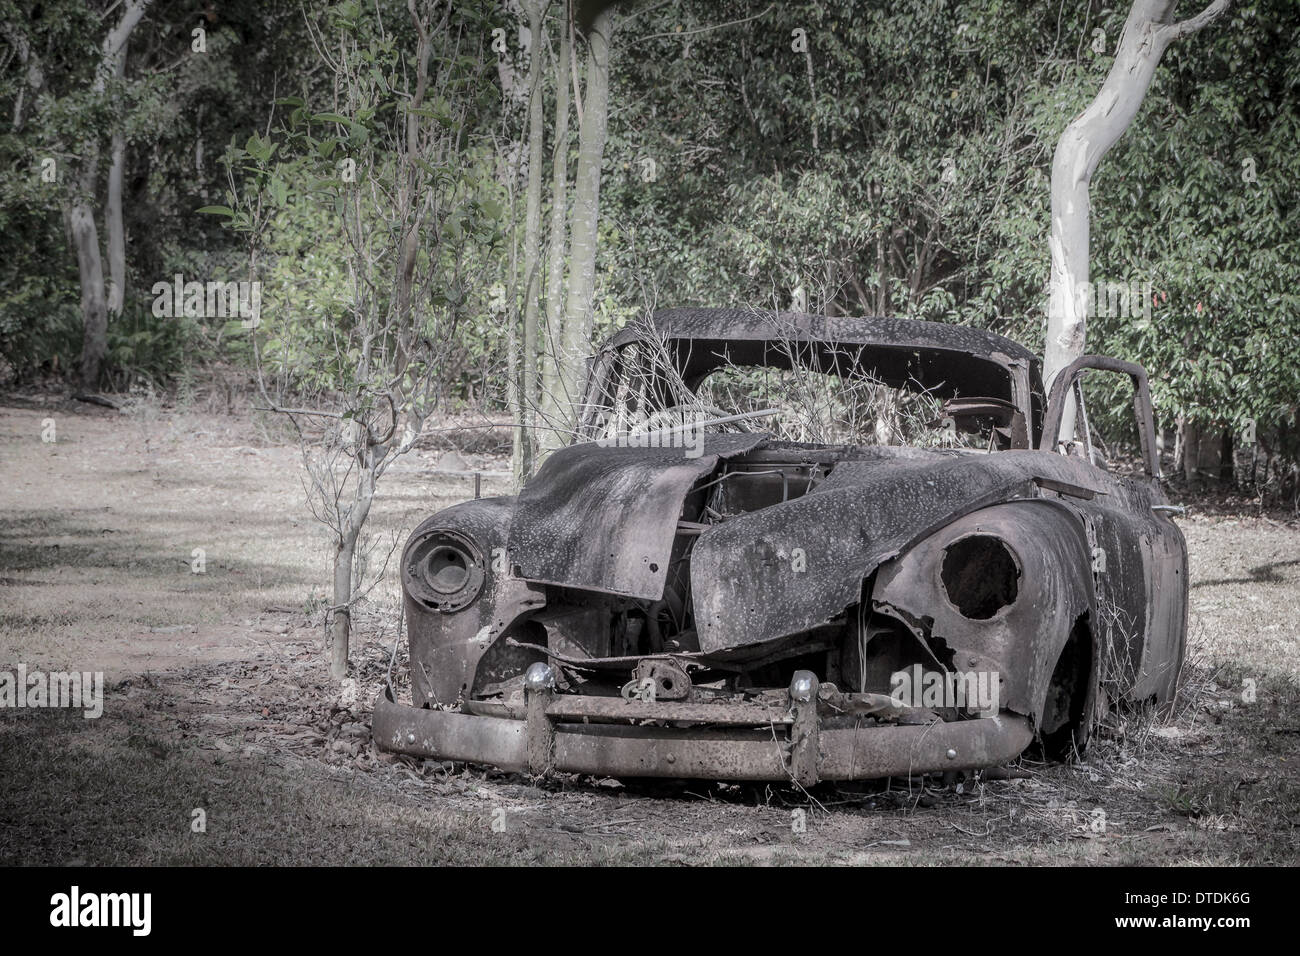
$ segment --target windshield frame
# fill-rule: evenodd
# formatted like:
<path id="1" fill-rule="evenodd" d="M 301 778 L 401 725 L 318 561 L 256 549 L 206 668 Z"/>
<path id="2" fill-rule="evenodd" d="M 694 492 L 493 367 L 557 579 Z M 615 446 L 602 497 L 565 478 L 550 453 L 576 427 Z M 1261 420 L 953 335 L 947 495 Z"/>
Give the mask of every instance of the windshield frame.
<path id="1" fill-rule="evenodd" d="M 883 365 L 898 368 L 918 367 L 933 371 L 964 369 L 968 377 L 997 376 L 1005 382 L 1005 388 L 986 395 L 967 394 L 963 397 L 1000 398 L 1010 402 L 1024 422 L 1023 429 L 1013 429 L 1012 451 L 1037 448 L 1042 415 L 1042 395 L 1036 396 L 1032 386 L 1030 362 L 1000 353 L 984 355 L 927 344 L 843 342 L 815 339 L 705 338 L 661 336 L 656 341 L 676 357 L 672 370 L 693 394 L 707 376 L 729 364 L 755 368 L 795 368 L 791 347 L 820 350 L 819 355 L 855 352 L 853 367 L 873 373 Z M 586 381 L 574 444 L 599 438 L 602 414 L 613 410 L 612 403 L 597 398 L 613 395 L 613 382 L 620 373 L 626 348 L 651 342 L 650 336 L 630 334 L 625 330 L 612 337 L 603 348 L 588 360 Z M 880 380 L 886 385 L 915 392 L 944 392 L 944 380 L 930 381 L 913 373 Z M 730 362 L 732 349 L 768 358 L 781 357 L 778 361 Z M 798 366 L 825 373 L 819 362 L 797 362 Z M 659 379 L 668 385 L 667 373 Z"/>

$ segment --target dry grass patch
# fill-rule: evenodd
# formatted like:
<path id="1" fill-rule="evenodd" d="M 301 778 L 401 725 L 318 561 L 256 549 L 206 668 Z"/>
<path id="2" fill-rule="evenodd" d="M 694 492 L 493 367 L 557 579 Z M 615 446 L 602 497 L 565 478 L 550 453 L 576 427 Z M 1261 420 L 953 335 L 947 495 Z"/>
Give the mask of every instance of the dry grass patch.
<path id="1" fill-rule="evenodd" d="M 0 668 L 32 666 L 106 670 L 112 685 L 102 719 L 35 711 L 0 712 L 0 863 L 233 864 L 237 863 L 882 864 L 1295 864 L 1300 820 L 1300 701 L 1294 604 L 1300 591 L 1300 529 L 1257 518 L 1191 517 L 1184 522 L 1192 559 L 1190 661 L 1173 715 L 1128 714 L 1075 765 L 1023 764 L 1026 778 L 944 785 L 937 779 L 816 788 L 811 796 L 782 787 L 563 778 L 543 783 L 473 767 L 381 754 L 369 737 L 369 705 L 384 680 L 397 627 L 395 568 L 391 566 L 355 619 L 355 686 L 342 690 L 328 681 L 320 614 L 329 560 L 305 506 L 296 449 L 274 445 L 255 423 L 158 409 L 129 415 L 58 406 L 0 410 Z M 404 461 L 382 484 L 372 524 L 377 556 L 430 513 L 473 493 L 469 479 L 434 474 L 439 447 Z M 55 417 L 60 441 L 50 447 L 39 438 L 44 418 Z M 206 573 L 191 573 L 192 549 L 205 549 Z M 207 833 L 190 830 L 195 808 L 207 811 Z M 487 479 L 484 494 L 504 494 L 504 482 Z"/>

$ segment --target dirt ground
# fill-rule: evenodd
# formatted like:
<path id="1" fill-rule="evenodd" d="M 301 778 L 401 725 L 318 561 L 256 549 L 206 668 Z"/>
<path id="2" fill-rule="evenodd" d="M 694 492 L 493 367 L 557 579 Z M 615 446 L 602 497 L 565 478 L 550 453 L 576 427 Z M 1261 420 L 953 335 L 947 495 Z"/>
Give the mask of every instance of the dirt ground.
<path id="1" fill-rule="evenodd" d="M 397 628 L 395 569 L 390 565 L 358 615 L 352 656 L 356 680 L 341 687 L 328 680 L 322 620 L 328 574 L 325 535 L 306 509 L 298 453 L 256 422 L 138 400 L 122 411 L 32 396 L 0 398 L 0 669 L 104 671 L 107 690 L 101 719 L 66 710 L 0 709 L 0 864 L 562 863 L 1279 864 L 1300 862 L 1300 662 L 1296 607 L 1300 600 L 1300 523 L 1285 516 L 1190 514 L 1182 520 L 1193 564 L 1190 657 L 1176 711 L 1162 720 L 1127 714 L 1074 765 L 1023 764 L 1023 777 L 943 786 L 935 779 L 796 791 L 782 787 L 612 781 L 570 777 L 537 785 L 524 776 L 377 753 L 369 736 L 369 707 L 388 669 Z M 372 521 L 372 567 L 425 516 L 473 493 L 470 479 L 436 474 L 437 450 L 411 455 L 385 477 Z M 468 456 L 470 466 L 498 470 L 500 462 Z M 484 495 L 505 492 L 503 481 L 487 479 Z M 399 647 L 395 682 L 403 686 L 405 658 Z"/>

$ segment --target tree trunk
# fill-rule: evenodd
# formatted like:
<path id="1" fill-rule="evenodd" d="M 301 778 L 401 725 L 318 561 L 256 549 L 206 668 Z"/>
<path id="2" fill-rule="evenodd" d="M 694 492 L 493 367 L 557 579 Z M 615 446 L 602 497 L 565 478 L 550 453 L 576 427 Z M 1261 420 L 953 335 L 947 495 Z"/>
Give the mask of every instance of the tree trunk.
<path id="1" fill-rule="evenodd" d="M 1217 485 L 1224 476 L 1225 467 L 1230 469 L 1232 460 L 1226 432 L 1220 428 L 1189 422 L 1184 425 L 1182 443 L 1182 465 L 1187 486 L 1192 490 Z"/>
<path id="2" fill-rule="evenodd" d="M 106 351 L 107 310 L 103 266 L 93 208 L 97 190 L 100 150 L 98 138 L 92 135 L 84 144 L 78 195 L 69 212 L 69 225 L 78 260 L 83 326 L 83 349 L 80 367 L 81 385 L 89 390 L 97 387 Z M 93 88 L 98 97 L 105 93 L 109 76 L 123 76 L 126 43 L 149 5 L 150 0 L 132 0 L 125 7 L 118 23 L 104 40 Z M 116 227 L 120 231 L 121 173 L 119 168 L 117 196 L 118 220 Z M 119 159 L 117 152 L 119 137 L 114 135 L 114 163 Z M 125 276 L 124 241 L 121 247 L 121 269 Z M 110 265 L 114 266 L 114 253 L 110 248 Z M 110 218 L 110 239 L 115 228 Z"/>
<path id="3" fill-rule="evenodd" d="M 367 448 L 358 464 L 360 472 L 351 507 L 344 512 L 339 535 L 336 540 L 333 564 L 333 618 L 331 626 L 331 678 L 341 680 L 347 676 L 350 639 L 351 607 L 356 592 L 362 582 L 353 580 L 353 566 L 357 542 L 373 500 L 375 483 L 373 453 Z M 365 428 L 358 431 L 360 441 L 367 441 Z"/>
<path id="4" fill-rule="evenodd" d="M 34 106 L 45 84 L 45 80 L 42 62 L 39 56 L 31 47 L 30 39 L 18 27 L 15 22 L 4 22 L 0 30 L 15 51 L 24 70 L 24 82 L 20 84 L 15 97 L 11 127 L 12 133 L 20 133 L 23 129 L 29 105 Z"/>
<path id="5" fill-rule="evenodd" d="M 108 237 L 109 283 L 107 289 L 107 312 L 111 315 L 120 315 L 124 307 L 126 261 L 122 201 L 122 196 L 126 143 L 124 133 L 120 126 L 113 133 L 105 215 Z M 114 65 L 114 71 L 117 78 L 124 79 L 128 45 L 124 38 Z"/>
<path id="6" fill-rule="evenodd" d="M 530 475 L 533 465 L 534 432 L 533 428 L 538 388 L 538 321 L 541 284 L 540 263 L 543 144 L 544 135 L 541 66 L 543 0 L 533 0 L 525 6 L 531 36 L 530 65 L 528 160 L 524 254 L 524 309 L 520 414 L 523 426 L 522 443 L 521 478 Z"/>
<path id="7" fill-rule="evenodd" d="M 1186 21 L 1172 22 L 1177 0 L 1134 0 L 1111 69 L 1094 101 L 1063 131 L 1054 155 L 1051 182 L 1050 286 L 1043 373 L 1049 390 L 1056 375 L 1074 359 L 1084 354 L 1089 275 L 1090 181 L 1102 158 L 1129 127 L 1141 104 L 1164 50 L 1173 40 L 1201 29 L 1227 9 L 1228 0 L 1216 0 L 1197 16 Z M 1061 432 L 1067 435 L 1073 432 L 1073 405 L 1071 401 Z"/>
<path id="8" fill-rule="evenodd" d="M 331 625 L 331 677 L 335 680 L 342 680 L 347 677 L 350 638 L 350 610 L 353 590 L 352 571 L 355 552 L 356 533 L 338 539 L 333 560 L 333 617 Z"/>
<path id="9" fill-rule="evenodd" d="M 1174 448 L 1172 457 L 1174 462 L 1173 469 L 1175 472 L 1181 467 L 1182 461 L 1182 452 L 1185 435 L 1185 418 L 1179 415 L 1175 424 L 1175 437 Z"/>
<path id="10" fill-rule="evenodd" d="M 522 413 L 523 400 L 520 384 L 520 354 L 519 313 L 517 297 L 512 297 L 507 303 L 504 315 L 506 320 L 506 350 L 507 362 L 506 403 L 517 423 Z M 516 491 L 520 486 L 524 476 L 524 457 L 525 429 L 519 424 L 511 430 L 511 475 Z M 509 270 L 512 291 L 517 294 L 519 286 L 518 247 L 517 226 L 512 222 Z M 513 180 L 508 189 L 510 209 L 515 208 Z"/>
<path id="11" fill-rule="evenodd" d="M 547 279 L 545 300 L 546 314 L 545 336 L 542 348 L 541 395 L 541 416 L 543 428 L 537 437 L 540 445 L 548 451 L 564 444 L 563 434 L 544 427 L 557 424 L 562 416 L 559 398 L 559 350 L 563 341 L 563 318 L 567 207 L 567 162 L 570 101 L 569 90 L 569 71 L 573 55 L 571 20 L 567 2 L 561 20 L 559 53 L 555 68 L 556 98 L 555 131 L 552 161 L 552 176 Z"/>
<path id="12" fill-rule="evenodd" d="M 828 317 L 834 317 L 840 313 L 836 301 L 840 286 L 838 272 L 838 262 L 829 258 L 825 264 L 826 278 L 822 299 L 822 313 Z"/>
<path id="13" fill-rule="evenodd" d="M 1219 433 L 1219 449 L 1220 467 L 1218 471 L 1218 478 L 1220 482 L 1235 486 L 1236 482 L 1234 433 L 1230 428 L 1220 428 Z"/>
<path id="14" fill-rule="evenodd" d="M 69 227 L 77 258 L 81 296 L 81 307 L 83 326 L 83 345 L 80 366 L 80 384 L 86 391 L 97 388 L 107 347 L 107 311 L 103 267 L 93 204 L 98 165 L 97 154 L 84 159 L 80 177 L 80 195 L 69 211 Z"/>
<path id="15" fill-rule="evenodd" d="M 408 0 L 408 11 L 417 34 L 416 65 L 416 85 L 406 117 L 404 154 L 402 160 L 404 171 L 399 180 L 398 213 L 405 230 L 403 238 L 395 292 L 398 318 L 397 350 L 394 363 L 395 379 L 399 384 L 407 366 L 411 339 L 419 333 L 410 320 L 412 291 L 419 250 L 420 220 L 420 198 L 418 194 L 418 169 L 416 161 L 419 156 L 421 119 L 416 111 L 423 107 L 429 79 L 429 67 L 432 48 L 427 24 L 421 17 L 413 0 Z"/>
<path id="16" fill-rule="evenodd" d="M 126 267 L 125 250 L 125 240 L 122 205 L 122 187 L 124 171 L 125 147 L 125 137 L 120 132 L 113 135 L 111 164 L 109 173 L 106 212 L 108 239 L 109 280 L 106 295 L 108 313 L 118 315 L 123 311 Z"/>
<path id="17" fill-rule="evenodd" d="M 603 155 L 606 140 L 611 22 L 609 14 L 603 10 L 595 19 L 587 35 L 588 50 L 584 100 L 579 139 L 579 155 L 575 174 L 574 201 L 571 219 L 571 253 L 562 345 L 558 359 L 559 370 L 558 397 L 563 404 L 561 420 L 568 429 L 575 423 L 584 360 L 590 348 L 599 209 L 599 193 Z"/>
<path id="18" fill-rule="evenodd" d="M 1195 487 L 1197 483 L 1198 467 L 1198 428 L 1193 422 L 1184 422 L 1182 429 L 1181 445 L 1182 457 L 1182 465 L 1185 481 L 1189 488 Z"/>
<path id="19" fill-rule="evenodd" d="M 890 296 L 888 264 L 885 246 L 885 237 L 883 233 L 877 235 L 877 268 L 878 280 L 876 306 L 876 316 L 888 316 L 890 309 Z"/>

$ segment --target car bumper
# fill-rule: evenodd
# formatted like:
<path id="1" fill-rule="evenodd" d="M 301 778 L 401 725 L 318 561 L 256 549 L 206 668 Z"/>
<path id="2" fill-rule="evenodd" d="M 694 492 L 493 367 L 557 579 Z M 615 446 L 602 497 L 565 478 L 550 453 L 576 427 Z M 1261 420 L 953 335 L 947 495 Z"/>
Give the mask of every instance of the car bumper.
<path id="1" fill-rule="evenodd" d="M 807 787 L 821 780 L 867 779 L 999 766 L 1017 758 L 1033 738 L 1028 719 L 1012 714 L 947 723 L 847 726 L 818 717 L 816 700 L 764 715 L 756 705 L 701 705 L 643 702 L 539 693 L 529 695 L 526 719 L 474 715 L 398 704 L 385 689 L 374 703 L 372 735 L 380 749 L 432 758 L 490 765 L 503 770 L 539 774 L 555 771 L 617 777 L 661 777 L 724 780 L 793 780 Z"/>

